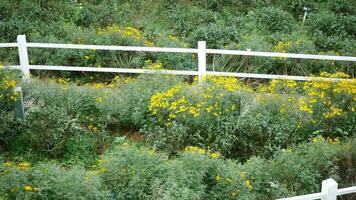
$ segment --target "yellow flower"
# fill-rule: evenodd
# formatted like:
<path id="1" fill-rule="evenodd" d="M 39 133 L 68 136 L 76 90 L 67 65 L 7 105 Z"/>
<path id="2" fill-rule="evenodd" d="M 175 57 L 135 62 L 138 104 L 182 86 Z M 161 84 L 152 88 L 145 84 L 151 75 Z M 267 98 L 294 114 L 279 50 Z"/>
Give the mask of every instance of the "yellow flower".
<path id="1" fill-rule="evenodd" d="M 184 150 L 186 151 L 184 152 L 195 153 L 202 154 L 202 155 L 206 153 L 206 152 L 205 150 L 195 146 L 187 146 Z"/>
<path id="2" fill-rule="evenodd" d="M 237 195 L 240 191 L 241 190 L 237 189 L 231 193 L 232 197 L 236 197 Z"/>
<path id="3" fill-rule="evenodd" d="M 220 154 L 215 152 L 214 152 L 210 154 L 210 157 L 213 158 L 219 158 L 220 156 Z"/>
<path id="4" fill-rule="evenodd" d="M 220 176 L 216 176 L 215 179 L 218 183 L 221 179 L 221 177 Z"/>
<path id="5" fill-rule="evenodd" d="M 33 191 L 33 190 L 32 186 L 28 185 L 27 184 L 24 188 L 25 191 Z"/>
<path id="6" fill-rule="evenodd" d="M 89 125 L 88 128 L 89 130 L 95 133 L 98 131 L 98 128 L 92 125 Z"/>
<path id="7" fill-rule="evenodd" d="M 97 97 L 96 100 L 97 103 L 102 103 L 103 101 L 103 97 Z"/>
<path id="8" fill-rule="evenodd" d="M 308 105 L 305 101 L 306 100 L 302 99 L 300 101 L 299 99 L 298 105 L 300 110 L 308 113 L 313 114 L 313 107 L 312 105 Z"/>
<path id="9" fill-rule="evenodd" d="M 56 81 L 60 84 L 63 85 L 67 85 L 68 83 L 69 82 L 65 79 L 60 78 Z"/>
<path id="10" fill-rule="evenodd" d="M 340 143 L 340 139 L 338 137 L 334 138 L 330 138 L 328 137 L 327 139 L 328 143 L 333 144 L 339 144 Z"/>
<path id="11" fill-rule="evenodd" d="M 19 166 L 19 169 L 23 170 L 27 170 L 29 168 L 30 164 L 27 162 L 21 162 L 23 163 L 19 163 L 18 168 Z"/>
<path id="12" fill-rule="evenodd" d="M 245 182 L 245 186 L 250 190 L 254 188 L 253 187 L 252 184 L 250 180 L 246 180 Z"/>
<path id="13" fill-rule="evenodd" d="M 4 166 L 8 167 L 12 167 L 13 165 L 13 163 L 9 161 L 8 161 L 4 163 Z"/>
<path id="14" fill-rule="evenodd" d="M 317 143 L 325 141 L 325 140 L 322 136 L 318 136 L 313 138 L 312 139 L 312 143 Z"/>
<path id="15" fill-rule="evenodd" d="M 324 116 L 326 119 L 329 118 L 336 116 L 338 116 L 342 115 L 343 112 L 344 111 L 336 106 L 332 106 L 330 111 L 326 113 L 324 113 Z"/>

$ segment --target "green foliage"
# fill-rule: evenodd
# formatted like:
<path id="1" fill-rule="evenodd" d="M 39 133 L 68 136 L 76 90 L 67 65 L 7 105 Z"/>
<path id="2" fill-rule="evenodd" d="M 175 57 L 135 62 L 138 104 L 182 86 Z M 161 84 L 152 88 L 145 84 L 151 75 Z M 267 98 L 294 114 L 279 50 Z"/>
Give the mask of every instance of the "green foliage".
<path id="1" fill-rule="evenodd" d="M 104 100 L 104 102 L 98 105 L 100 109 L 104 112 L 108 114 L 113 122 L 111 123 L 119 123 L 122 128 L 129 129 L 133 129 L 137 130 L 149 121 L 150 121 L 148 107 L 151 96 L 158 92 L 164 91 L 165 90 L 180 82 L 182 79 L 178 77 L 166 75 L 143 75 L 145 76 L 140 76 L 136 79 L 127 79 L 126 82 L 119 82 L 117 92 L 112 92 L 108 93 Z"/>
<path id="2" fill-rule="evenodd" d="M 57 107 L 45 107 L 33 106 L 27 110 L 26 115 L 26 125 L 20 134 L 22 134 L 14 140 L 19 140 L 25 145 L 16 147 L 18 148 L 33 149 L 33 150 L 47 154 L 51 156 L 57 157 L 63 154 L 65 146 L 70 137 L 79 134 L 79 135 L 85 133 L 85 132 L 80 126 L 76 119 L 72 118 L 68 115 L 64 109 Z M 15 144 L 20 144 L 16 141 Z"/>
<path id="3" fill-rule="evenodd" d="M 331 177 L 338 181 L 342 181 L 339 176 L 345 172 L 334 163 L 345 161 L 352 158 L 348 154 L 351 147 L 350 143 L 339 144 L 323 140 L 315 142 L 292 149 L 285 149 L 277 152 L 274 158 L 270 160 L 255 157 L 249 160 L 244 164 L 238 164 L 233 161 L 214 157 L 207 151 L 194 147 L 188 147 L 176 157 L 169 159 L 164 154 L 156 153 L 154 150 L 140 147 L 127 143 L 120 145 L 101 159 L 97 170 L 101 172 L 105 182 L 118 199 L 128 198 L 133 199 L 147 198 L 160 199 L 253 199 L 272 199 L 320 191 L 320 182 L 327 177 Z M 346 170 L 351 170 L 355 166 L 348 165 Z"/>
<path id="4" fill-rule="evenodd" d="M 273 6 L 271 7 L 265 7 L 260 9 L 256 9 L 254 10 L 249 12 L 243 20 L 242 23 L 246 24 L 246 28 L 252 28 L 252 30 L 258 29 L 262 29 L 268 32 L 268 33 L 283 32 L 287 33 L 291 32 L 295 25 L 295 22 L 293 16 L 289 13 L 284 11 L 280 8 Z M 256 26 L 257 24 L 257 27 L 253 27 Z"/>
<path id="5" fill-rule="evenodd" d="M 197 40 L 206 40 L 209 48 L 250 49 L 256 51 L 279 51 L 271 47 L 280 42 L 292 42 L 291 48 L 286 49 L 287 52 L 322 54 L 339 54 L 352 56 L 355 49 L 354 35 L 355 31 L 355 13 L 352 8 L 356 6 L 353 1 L 333 0 L 311 2 L 296 0 L 288 1 L 280 0 L 271 2 L 263 0 L 243 1 L 228 1 L 220 2 L 215 0 L 203 1 L 164 1 L 160 0 L 152 1 L 134 0 L 116 1 L 112 0 L 98 1 L 54 1 L 37 3 L 33 1 L 19 2 L 14 3 L 10 0 L 6 0 L 0 3 L 0 15 L 3 19 L 0 23 L 0 42 L 13 42 L 18 34 L 26 34 L 29 41 L 34 42 L 42 42 L 133 46 L 196 47 Z M 103 67 L 142 68 L 146 60 L 160 61 L 166 69 L 196 69 L 196 59 L 187 54 L 176 54 L 112 51 L 74 50 L 51 50 L 30 48 L 30 64 L 37 64 Z M 326 70 L 330 72 L 343 70 L 355 75 L 354 64 L 342 62 L 337 63 L 312 61 L 300 62 L 296 60 L 279 60 L 275 62 L 264 58 L 229 56 L 222 56 L 221 63 L 214 58 L 208 58 L 208 63 L 213 65 L 215 69 L 221 69 L 227 71 L 244 71 L 262 73 L 271 73 L 301 75 L 308 75 Z M 35 75 L 70 77 L 85 82 L 92 82 L 96 80 L 106 80 L 114 78 L 112 74 L 92 74 L 77 72 L 60 72 L 36 71 Z M 0 54 L 1 59 L 7 64 L 18 64 L 17 53 L 14 49 L 1 49 Z M 305 6 L 310 8 L 305 23 L 302 24 Z M 133 37 L 124 29 L 129 29 L 139 33 L 139 37 Z M 178 41 L 173 42 L 171 36 L 175 37 Z M 302 43 L 294 43 L 302 39 Z"/>
<path id="6" fill-rule="evenodd" d="M 91 175 L 91 172 L 78 168 L 65 169 L 56 164 L 48 163 L 40 164 L 36 166 L 32 166 L 25 162 L 18 164 L 18 166 L 14 163 L 10 162 L 1 163 L 0 170 L 0 197 L 7 199 L 84 199 L 109 199 L 112 195 L 103 189 L 102 182 L 100 178 Z M 23 166 L 30 165 L 27 167 Z"/>

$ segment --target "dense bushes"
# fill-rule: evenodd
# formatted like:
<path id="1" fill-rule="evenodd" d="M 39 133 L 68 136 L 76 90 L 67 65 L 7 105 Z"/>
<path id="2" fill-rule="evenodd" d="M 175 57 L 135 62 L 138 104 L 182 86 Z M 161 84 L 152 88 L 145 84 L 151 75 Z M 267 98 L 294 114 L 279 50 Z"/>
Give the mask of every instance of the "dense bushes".
<path id="1" fill-rule="evenodd" d="M 257 51 L 273 51 L 320 54 L 351 55 L 355 52 L 355 42 L 354 32 L 355 13 L 352 9 L 356 3 L 350 1 L 320 1 L 316 2 L 296 1 L 229 1 L 219 2 L 214 0 L 210 1 L 167 1 L 157 0 L 148 2 L 140 0 L 122 1 L 118 2 L 113 0 L 97 1 L 54 1 L 37 3 L 33 1 L 19 2 L 5 0 L 0 3 L 0 16 L 4 19 L 0 23 L 0 42 L 14 42 L 17 34 L 26 34 L 29 41 L 39 42 L 121 45 L 137 46 L 196 47 L 198 40 L 206 40 L 209 48 L 249 49 Z M 190 55 L 180 54 L 129 52 L 118 51 L 114 52 L 98 51 L 30 49 L 30 64 L 67 65 L 102 67 L 142 68 L 147 60 L 162 63 L 164 68 L 171 69 L 196 69 L 196 59 Z M 302 62 L 298 60 L 282 59 L 273 60 L 247 57 L 229 56 L 224 56 L 220 63 L 214 58 L 209 58 L 208 63 L 219 69 L 226 71 L 244 71 L 262 73 L 271 73 L 301 75 L 307 75 L 327 70 L 328 72 L 343 71 L 355 76 L 354 64 L 347 62 L 328 62 L 310 61 Z M 61 77 L 65 76 L 86 81 L 113 79 L 113 75 L 103 74 L 90 75 L 79 73 L 61 73 Z M 18 61 L 15 49 L 1 49 L 0 58 L 7 64 L 16 64 Z M 310 8 L 305 22 L 302 23 L 304 5 Z M 40 75 L 57 75 L 58 73 L 41 72 Z M 282 42 L 286 48 L 281 49 L 273 47 L 280 47 Z"/>
<path id="2" fill-rule="evenodd" d="M 352 171 L 356 166 L 352 155 L 355 154 L 354 141 L 342 143 L 338 141 L 325 139 L 321 137 L 316 137 L 308 144 L 302 145 L 296 148 L 282 150 L 277 152 L 274 158 L 269 160 L 257 157 L 253 157 L 244 164 L 237 163 L 232 160 L 225 160 L 216 152 L 204 150 L 197 147 L 189 146 L 175 157 L 171 158 L 150 148 L 141 147 L 128 143 L 123 140 L 98 160 L 96 165 L 90 170 L 85 170 L 75 167 L 67 169 L 54 164 L 46 163 L 34 165 L 25 162 L 17 163 L 8 161 L 0 163 L 0 197 L 13 199 L 18 198 L 29 198 L 44 199 L 51 198 L 78 199 L 83 197 L 91 199 L 202 199 L 272 199 L 320 191 L 321 180 L 331 177 L 338 181 L 340 188 L 347 186 L 353 182 L 344 181 L 355 175 Z M 343 171 L 352 172 L 347 174 Z M 351 163 L 346 165 L 342 163 Z"/>
<path id="3" fill-rule="evenodd" d="M 144 133 L 153 141 L 156 147 L 171 150 L 179 149 L 189 145 L 195 145 L 207 148 L 219 149 L 225 156 L 241 158 L 247 158 L 253 155 L 264 155 L 269 156 L 277 149 L 287 147 L 309 139 L 314 136 L 321 135 L 332 138 L 339 137 L 347 137 L 355 133 L 355 117 L 354 80 L 348 81 L 342 81 L 335 83 L 318 80 L 307 82 L 283 81 L 273 80 L 266 86 L 262 86 L 256 91 L 232 78 L 209 78 L 204 85 L 187 85 L 181 84 L 173 87 L 164 92 L 158 93 L 152 96 L 149 108 L 154 120 L 143 129 Z M 341 73 L 334 74 L 322 73 L 328 77 L 347 76 Z"/>
<path id="4" fill-rule="evenodd" d="M 84 199 L 107 199 L 111 197 L 110 193 L 104 190 L 101 179 L 95 176 L 92 176 L 91 172 L 78 168 L 65 169 L 55 164 L 49 163 L 45 163 L 34 166 L 27 162 L 15 163 L 9 161 L 5 162 L 2 162 L 0 168 L 0 198 L 3 199 Z"/>
<path id="5" fill-rule="evenodd" d="M 80 156 L 74 152 L 76 148 L 87 156 L 97 148 L 97 153 L 102 153 L 110 142 L 110 138 L 112 134 L 132 132 L 141 132 L 146 140 L 159 149 L 164 149 L 173 154 L 188 145 L 192 145 L 219 151 L 226 157 L 245 160 L 254 155 L 270 157 L 275 150 L 298 144 L 313 137 L 321 135 L 327 138 L 346 138 L 355 134 L 355 101 L 354 80 L 334 83 L 316 80 L 308 82 L 280 81 L 275 80 L 266 85 L 253 88 L 234 78 L 208 77 L 203 85 L 196 83 L 181 83 L 182 79 L 164 75 L 154 75 L 152 76 L 140 76 L 135 79 L 116 78 L 114 82 L 90 84 L 83 86 L 77 86 L 62 79 L 58 79 L 56 84 L 52 81 L 38 81 L 34 80 L 29 84 L 24 84 L 25 100 L 28 107 L 26 113 L 27 117 L 25 121 L 21 123 L 3 118 L 4 127 L 2 131 L 7 145 L 17 146 L 13 149 L 21 150 L 21 143 L 26 143 L 25 149 L 37 149 L 48 155 L 56 157 Z M 322 76 L 335 77 L 348 75 L 341 73 L 333 74 L 323 73 Z M 75 143 L 74 138 L 79 141 L 83 140 L 86 144 Z"/>

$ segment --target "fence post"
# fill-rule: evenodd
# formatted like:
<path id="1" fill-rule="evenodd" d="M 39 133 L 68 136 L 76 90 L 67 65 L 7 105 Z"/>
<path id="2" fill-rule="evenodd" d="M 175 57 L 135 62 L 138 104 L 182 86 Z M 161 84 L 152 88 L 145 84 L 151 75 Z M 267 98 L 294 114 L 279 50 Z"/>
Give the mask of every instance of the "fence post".
<path id="1" fill-rule="evenodd" d="M 26 36 L 24 35 L 18 35 L 17 38 L 18 48 L 19 58 L 21 69 L 23 73 L 23 80 L 29 80 L 30 78 L 30 74 L 29 65 L 28 56 L 26 40 Z"/>
<path id="2" fill-rule="evenodd" d="M 199 79 L 199 83 L 201 83 L 203 82 L 203 78 L 206 74 L 206 42 L 204 41 L 198 41 L 198 63 Z"/>
<path id="3" fill-rule="evenodd" d="M 14 91 L 18 93 L 18 98 L 16 102 L 15 103 L 15 112 L 16 110 L 15 114 L 16 118 L 23 119 L 25 118 L 24 106 L 23 99 L 22 88 L 20 87 L 16 87 Z"/>
<path id="4" fill-rule="evenodd" d="M 329 179 L 322 181 L 322 193 L 323 195 L 322 200 L 336 200 L 337 198 L 337 192 L 338 184 L 334 179 L 330 178 Z"/>

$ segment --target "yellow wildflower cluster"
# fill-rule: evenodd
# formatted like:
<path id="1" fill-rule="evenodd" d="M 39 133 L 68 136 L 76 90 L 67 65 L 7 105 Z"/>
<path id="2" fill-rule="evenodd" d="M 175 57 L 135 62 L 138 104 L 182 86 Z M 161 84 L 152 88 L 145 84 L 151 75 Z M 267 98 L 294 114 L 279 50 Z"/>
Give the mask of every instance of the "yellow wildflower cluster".
<path id="1" fill-rule="evenodd" d="M 89 125 L 88 128 L 88 129 L 94 133 L 97 133 L 98 131 L 98 127 L 97 127 L 93 125 Z"/>
<path id="2" fill-rule="evenodd" d="M 169 98 L 171 98 L 172 97 L 182 89 L 182 85 L 178 85 L 171 88 L 165 92 L 159 92 L 155 94 L 151 97 L 149 108 L 149 111 L 152 112 L 153 115 L 157 115 L 160 108 L 168 108 L 169 106 Z"/>
<path id="3" fill-rule="evenodd" d="M 125 37 L 133 39 L 137 41 L 141 41 L 147 46 L 154 46 L 154 44 L 153 42 L 146 39 L 145 38 L 137 28 L 131 27 L 130 26 L 126 27 L 122 27 L 115 25 L 110 25 L 112 26 L 108 26 L 105 28 L 100 28 L 97 30 L 97 34 L 100 35 L 110 35 L 114 33 L 117 33 Z"/>
<path id="4" fill-rule="evenodd" d="M 211 150 L 207 150 L 207 151 L 201 148 L 194 146 L 187 146 L 186 148 L 185 146 L 184 152 L 190 153 L 194 153 L 202 155 L 207 155 L 212 158 L 216 159 L 220 157 L 220 154 L 217 152 L 212 152 Z"/>
<path id="5" fill-rule="evenodd" d="M 312 143 L 328 142 L 330 144 L 339 144 L 340 142 L 340 141 L 339 137 L 334 138 L 330 138 L 330 137 L 325 138 L 322 136 L 316 136 L 318 137 L 314 137 L 311 139 Z"/>
<path id="6" fill-rule="evenodd" d="M 231 195 L 232 197 L 236 197 L 241 190 L 240 189 L 246 188 L 248 190 L 252 190 L 253 188 L 252 181 L 248 179 L 246 179 L 246 172 L 240 172 L 240 177 L 241 183 L 242 185 L 240 187 L 232 189 L 231 191 Z M 230 185 L 233 184 L 234 181 L 230 178 L 229 177 L 225 178 L 224 178 L 220 175 L 216 175 L 215 177 L 215 181 L 218 183 L 222 183 Z M 224 180 L 226 181 L 223 181 Z"/>
<path id="7" fill-rule="evenodd" d="M 249 88 L 239 83 L 236 78 L 216 77 L 205 77 L 205 84 L 199 84 L 197 83 L 192 85 L 182 84 L 177 85 L 164 92 L 160 92 L 152 96 L 150 101 L 149 110 L 160 122 L 168 126 L 172 125 L 172 122 L 179 119 L 188 120 L 192 119 L 191 117 L 198 119 L 202 117 L 214 117 L 237 110 L 239 106 L 238 103 L 238 98 L 232 98 L 232 95 L 236 95 L 238 91 L 247 90 L 252 90 Z"/>
<path id="8" fill-rule="evenodd" d="M 146 59 L 145 64 L 147 66 L 143 67 L 144 69 L 155 70 L 161 70 L 163 69 L 163 65 L 162 63 L 158 61 L 159 62 L 152 63 L 152 62 L 151 60 L 147 60 Z"/>
<path id="9" fill-rule="evenodd" d="M 68 85 L 68 79 L 60 78 L 56 80 L 56 82 L 62 85 Z"/>
<path id="10" fill-rule="evenodd" d="M 331 73 L 325 72 L 321 72 L 320 75 L 321 77 L 336 78 L 350 78 L 350 75 L 347 74 L 342 72 Z"/>
<path id="11" fill-rule="evenodd" d="M 275 51 L 284 53 L 288 51 L 292 46 L 293 43 L 290 41 L 286 42 L 281 41 L 277 42 L 277 44 L 273 46 L 273 48 Z"/>
<path id="12" fill-rule="evenodd" d="M 32 186 L 30 185 L 26 185 L 25 187 L 24 185 L 24 190 L 27 191 L 33 191 L 34 190 Z"/>
<path id="13" fill-rule="evenodd" d="M 27 162 L 23 162 L 18 164 L 18 168 L 22 170 L 27 170 L 30 166 L 31 165 Z"/>
<path id="14" fill-rule="evenodd" d="M 12 102 L 17 101 L 19 94 L 19 93 L 15 91 L 16 84 L 17 84 L 16 80 L 12 79 L 10 76 L 6 75 L 2 77 L 1 78 L 1 73 L 0 75 L 0 102 Z"/>
<path id="15" fill-rule="evenodd" d="M 280 97 L 282 93 L 289 102 L 298 102 L 295 104 L 290 105 L 292 106 L 297 106 L 299 110 L 309 114 L 317 114 L 327 119 L 339 116 L 348 113 L 355 112 L 356 104 L 356 79 L 352 79 L 339 81 L 328 81 L 317 78 L 311 81 L 299 82 L 288 80 L 271 80 L 268 86 L 261 86 L 258 91 L 265 94 L 267 92 L 275 96 Z M 349 75 L 339 72 L 333 74 L 324 72 L 321 72 L 320 76 L 332 78 L 347 78 Z M 282 108 L 280 112 L 284 112 Z"/>
<path id="16" fill-rule="evenodd" d="M 203 155 L 207 152 L 205 150 L 195 146 L 188 146 L 186 147 L 185 147 L 184 151 L 190 153 L 197 153 Z"/>
<path id="17" fill-rule="evenodd" d="M 343 112 L 342 109 L 338 108 L 339 107 L 332 106 L 330 109 L 330 111 L 326 113 L 324 113 L 324 117 L 326 118 L 330 118 L 336 116 L 340 116 L 342 113 Z"/>
<path id="18" fill-rule="evenodd" d="M 273 79 L 275 80 L 271 80 L 268 86 L 261 86 L 259 89 L 260 92 L 268 92 L 274 94 L 278 94 L 282 93 L 283 94 L 287 93 L 287 92 L 292 94 L 295 93 L 298 87 L 298 83 L 296 81 L 292 80 L 279 80 Z"/>
<path id="19" fill-rule="evenodd" d="M 104 98 L 100 96 L 96 98 L 96 102 L 98 103 L 102 103 L 104 100 Z"/>

